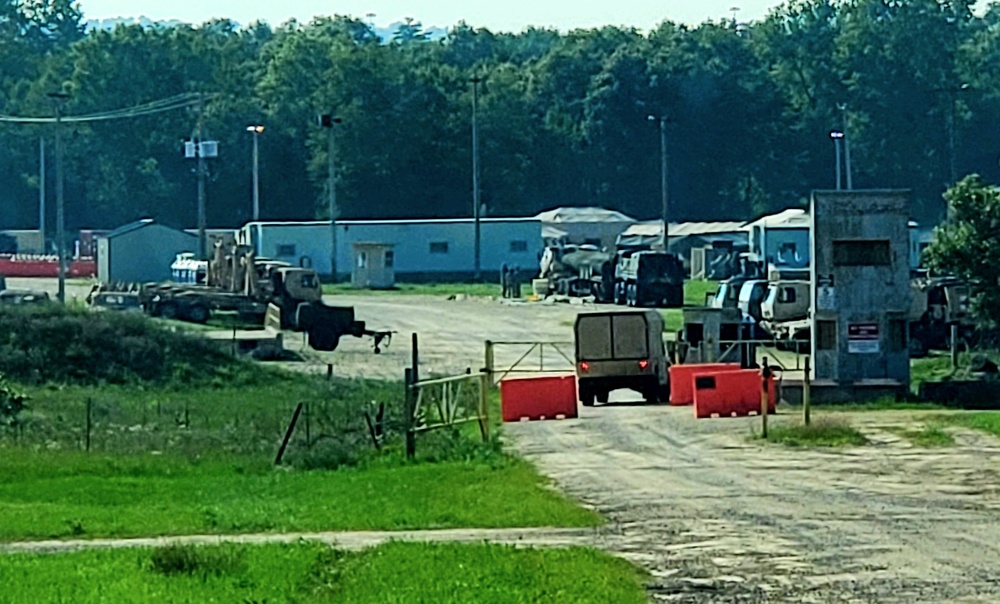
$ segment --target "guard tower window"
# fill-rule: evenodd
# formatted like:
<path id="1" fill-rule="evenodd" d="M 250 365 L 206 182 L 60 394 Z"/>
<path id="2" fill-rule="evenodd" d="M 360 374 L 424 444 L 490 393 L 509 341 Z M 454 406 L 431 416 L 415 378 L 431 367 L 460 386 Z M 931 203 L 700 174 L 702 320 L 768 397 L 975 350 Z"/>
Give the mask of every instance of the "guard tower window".
<path id="1" fill-rule="evenodd" d="M 833 245 L 833 265 L 838 266 L 890 266 L 892 262 L 890 240 L 834 240 Z"/>
<path id="2" fill-rule="evenodd" d="M 781 289 L 781 294 L 779 297 L 779 302 L 791 304 L 796 302 L 796 290 L 791 287 L 786 287 Z"/>
<path id="3" fill-rule="evenodd" d="M 816 325 L 817 329 L 817 338 L 816 345 L 818 350 L 832 350 L 836 348 L 837 342 L 837 327 L 835 321 L 817 321 Z"/>
<path id="4" fill-rule="evenodd" d="M 447 254 L 449 250 L 448 242 L 431 242 L 429 246 L 429 250 L 431 254 Z"/>
<path id="5" fill-rule="evenodd" d="M 394 267 L 394 250 L 386 250 L 384 258 L 384 268 L 390 268 Z"/>
<path id="6" fill-rule="evenodd" d="M 296 255 L 296 244 L 279 244 L 277 246 L 276 255 L 280 257 L 292 257 Z"/>
<path id="7" fill-rule="evenodd" d="M 515 253 L 523 253 L 528 251 L 528 242 L 524 240 L 514 240 L 510 242 L 510 252 Z"/>

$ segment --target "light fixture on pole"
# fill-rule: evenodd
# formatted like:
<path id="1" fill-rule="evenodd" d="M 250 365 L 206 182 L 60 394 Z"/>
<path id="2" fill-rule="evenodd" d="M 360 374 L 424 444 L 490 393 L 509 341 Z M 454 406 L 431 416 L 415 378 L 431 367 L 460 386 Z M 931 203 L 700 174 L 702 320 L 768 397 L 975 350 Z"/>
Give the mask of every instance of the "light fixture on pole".
<path id="1" fill-rule="evenodd" d="M 46 95 L 55 101 L 56 115 L 55 149 L 56 161 L 55 167 L 56 187 L 56 244 L 58 260 L 58 283 L 57 298 L 61 304 L 65 302 L 66 262 L 65 222 L 63 157 L 64 153 L 62 127 L 62 108 L 69 95 L 61 92 L 53 92 Z"/>
<path id="2" fill-rule="evenodd" d="M 260 134 L 264 132 L 265 127 L 262 125 L 251 125 L 245 129 L 253 135 L 253 219 L 255 222 L 260 220 L 260 202 L 259 179 L 259 153 L 258 138 Z"/>
<path id="3" fill-rule="evenodd" d="M 848 136 L 847 119 L 847 104 L 838 104 L 838 108 L 842 114 L 842 129 L 840 132 L 844 147 L 844 165 L 846 177 L 846 190 L 853 190 L 852 170 L 850 146 L 850 140 Z"/>
<path id="4" fill-rule="evenodd" d="M 331 225 L 331 249 L 330 253 L 331 281 L 336 284 L 338 278 L 337 255 L 337 240 L 336 221 L 339 216 L 339 208 L 337 203 L 336 184 L 337 179 L 336 166 L 336 145 L 335 134 L 336 126 L 342 123 L 342 119 L 331 114 L 323 114 L 318 117 L 319 126 L 328 130 L 328 200 Z"/>
<path id="5" fill-rule="evenodd" d="M 666 125 L 668 120 L 665 115 L 659 117 L 651 115 L 647 117 L 650 122 L 658 122 L 660 137 L 661 183 L 661 218 L 662 224 L 663 246 L 664 251 L 669 250 L 668 204 L 669 200 L 668 193 L 668 169 L 667 136 Z"/>
<path id="6" fill-rule="evenodd" d="M 845 137 L 844 132 L 837 130 L 832 130 L 829 135 L 835 144 L 836 180 L 836 190 L 842 190 L 841 179 L 841 142 Z"/>

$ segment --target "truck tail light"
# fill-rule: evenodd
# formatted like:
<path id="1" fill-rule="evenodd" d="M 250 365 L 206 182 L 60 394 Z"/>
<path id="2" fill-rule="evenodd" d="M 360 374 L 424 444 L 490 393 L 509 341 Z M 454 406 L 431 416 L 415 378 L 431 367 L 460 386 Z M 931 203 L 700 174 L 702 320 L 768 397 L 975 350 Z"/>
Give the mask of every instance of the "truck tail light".
<path id="1" fill-rule="evenodd" d="M 647 360 L 640 360 L 639 362 L 639 366 L 641 370 L 646 370 L 649 366 L 649 361 Z"/>
<path id="2" fill-rule="evenodd" d="M 580 367 L 581 371 L 585 372 L 589 372 L 590 367 L 589 363 L 585 362 L 580 362 Z"/>

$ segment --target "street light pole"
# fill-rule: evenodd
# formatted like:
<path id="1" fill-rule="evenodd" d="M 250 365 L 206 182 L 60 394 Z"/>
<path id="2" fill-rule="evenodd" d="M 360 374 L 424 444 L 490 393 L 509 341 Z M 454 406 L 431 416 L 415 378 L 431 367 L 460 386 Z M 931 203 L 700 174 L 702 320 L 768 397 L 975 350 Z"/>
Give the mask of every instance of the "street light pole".
<path id="1" fill-rule="evenodd" d="M 39 229 L 42 246 L 42 253 L 45 253 L 46 245 L 46 183 L 47 179 L 46 160 L 46 145 L 44 135 L 39 140 Z"/>
<path id="2" fill-rule="evenodd" d="M 319 119 L 320 126 L 327 129 L 328 133 L 328 208 L 331 224 L 331 249 L 330 253 L 331 281 L 336 284 L 338 278 L 337 255 L 337 234 L 336 221 L 339 216 L 339 208 L 337 203 L 336 180 L 337 182 L 335 126 L 342 123 L 342 119 L 336 117 L 332 114 L 322 114 Z"/>
<path id="3" fill-rule="evenodd" d="M 849 138 L 847 135 L 847 107 L 845 103 L 838 106 L 842 113 L 842 119 L 843 129 L 841 133 L 843 139 L 844 149 L 844 159 L 846 175 L 846 186 L 847 190 L 853 190 L 852 170 Z"/>
<path id="4" fill-rule="evenodd" d="M 259 221 L 260 217 L 260 203 L 259 180 L 259 154 L 258 137 L 264 130 L 264 126 L 260 125 L 252 125 L 247 127 L 247 131 L 252 133 L 253 137 L 253 221 Z"/>
<path id="5" fill-rule="evenodd" d="M 55 100 L 56 112 L 55 150 L 56 156 L 55 174 L 56 178 L 56 242 L 58 261 L 58 283 L 57 298 L 60 303 L 65 303 L 66 260 L 65 239 L 64 184 L 63 154 L 64 156 L 62 129 L 62 105 L 70 96 L 64 93 L 53 92 L 47 95 Z"/>
<path id="6" fill-rule="evenodd" d="M 197 164 L 197 214 L 199 245 L 199 259 L 208 260 L 206 198 L 206 181 L 207 165 L 205 161 L 204 132 L 204 117 L 205 109 L 204 94 L 199 94 L 197 132 L 195 145 Z"/>
<path id="7" fill-rule="evenodd" d="M 478 129 L 478 102 L 479 84 L 483 79 L 475 75 L 471 80 L 473 87 L 472 114 L 473 175 L 473 203 L 474 233 L 474 280 L 477 282 L 481 281 L 481 221 L 480 182 L 480 167 Z"/>
<path id="8" fill-rule="evenodd" d="M 668 175 L 667 129 L 666 128 L 668 119 L 665 115 L 658 117 L 650 115 L 647 119 L 652 122 L 658 122 L 660 136 L 661 184 L 661 213 L 663 244 L 664 251 L 669 250 L 669 220 L 668 216 L 669 200 Z"/>
<path id="9" fill-rule="evenodd" d="M 835 142 L 835 158 L 836 190 L 842 190 L 841 161 L 841 140 L 844 139 L 844 133 L 840 131 L 830 131 L 830 138 Z"/>

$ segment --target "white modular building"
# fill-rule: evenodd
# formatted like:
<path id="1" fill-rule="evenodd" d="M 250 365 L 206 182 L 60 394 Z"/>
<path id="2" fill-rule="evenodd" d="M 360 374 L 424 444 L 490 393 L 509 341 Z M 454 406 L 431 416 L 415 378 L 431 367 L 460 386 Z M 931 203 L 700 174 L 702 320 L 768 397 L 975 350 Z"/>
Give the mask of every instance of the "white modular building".
<path id="1" fill-rule="evenodd" d="M 338 279 L 344 280 L 352 274 L 355 244 L 380 244 L 392 247 L 393 268 L 397 279 L 407 281 L 440 281 L 468 279 L 475 274 L 475 232 L 473 218 L 463 219 L 366 220 L 336 221 Z M 239 231 L 239 242 L 253 247 L 258 257 L 285 261 L 297 266 L 309 267 L 326 276 L 330 274 L 331 243 L 333 238 L 329 221 L 308 222 L 249 222 Z M 538 218 L 483 218 L 481 222 L 481 270 L 484 276 L 496 276 L 504 264 L 534 271 L 542 249 L 542 227 Z"/>

